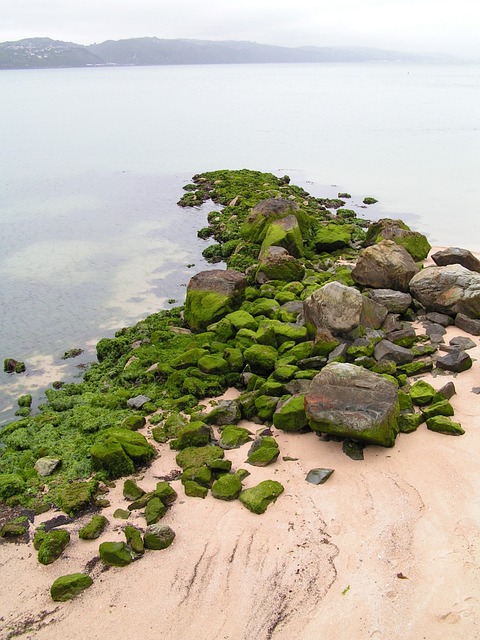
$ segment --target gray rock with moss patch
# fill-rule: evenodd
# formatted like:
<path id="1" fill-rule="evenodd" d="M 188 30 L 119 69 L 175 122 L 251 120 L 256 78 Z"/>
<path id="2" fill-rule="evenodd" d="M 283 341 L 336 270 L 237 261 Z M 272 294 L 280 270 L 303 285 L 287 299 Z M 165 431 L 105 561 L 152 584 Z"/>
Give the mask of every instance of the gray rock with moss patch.
<path id="1" fill-rule="evenodd" d="M 333 363 L 326 366 L 313 380 L 309 391 L 305 396 L 305 408 L 310 427 L 318 433 L 328 434 L 343 438 L 350 438 L 357 441 L 389 447 L 393 446 L 398 432 L 397 420 L 399 413 L 399 405 L 396 385 L 382 376 L 355 365 L 343 363 Z"/>
<path id="2" fill-rule="evenodd" d="M 273 416 L 273 423 L 275 427 L 284 431 L 291 432 L 299 431 L 305 428 L 308 424 L 305 409 L 304 395 L 296 395 L 280 402 L 279 403 Z"/>
<path id="3" fill-rule="evenodd" d="M 247 462 L 253 466 L 264 467 L 276 461 L 280 452 L 277 441 L 271 436 L 261 436 L 256 438 L 249 451 Z"/>
<path id="4" fill-rule="evenodd" d="M 157 525 L 154 524 L 148 527 L 144 536 L 144 545 L 146 549 L 155 550 L 160 550 L 168 548 L 172 543 L 175 537 L 175 532 L 170 527 Z"/>
<path id="5" fill-rule="evenodd" d="M 241 492 L 239 498 L 243 505 L 252 512 L 256 514 L 263 514 L 271 503 L 272 504 L 284 490 L 282 484 L 276 481 L 266 480 L 251 488 L 245 490 Z"/>
<path id="6" fill-rule="evenodd" d="M 185 320 L 190 328 L 196 331 L 203 331 L 211 324 L 219 320 L 239 307 L 244 300 L 246 284 L 246 277 L 240 272 L 233 270 L 211 270 L 200 272 L 192 277 L 188 285 L 185 306 Z"/>

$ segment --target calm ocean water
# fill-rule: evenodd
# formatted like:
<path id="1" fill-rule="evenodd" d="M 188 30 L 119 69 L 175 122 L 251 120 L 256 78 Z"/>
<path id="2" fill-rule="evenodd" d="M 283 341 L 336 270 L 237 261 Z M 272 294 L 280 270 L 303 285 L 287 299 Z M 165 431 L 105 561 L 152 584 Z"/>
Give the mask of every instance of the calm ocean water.
<path id="1" fill-rule="evenodd" d="M 0 359 L 11 357 L 27 361 L 28 375 L 0 375 L 0 423 L 11 417 L 13 401 L 19 394 L 42 388 L 50 381 L 81 375 L 76 365 L 92 360 L 93 346 L 99 338 L 168 304 L 170 297 L 182 302 L 188 277 L 206 266 L 200 255 L 205 244 L 196 238 L 196 229 L 204 225 L 206 211 L 182 210 L 175 205 L 192 174 L 207 170 L 245 167 L 289 175 L 313 193 L 329 195 L 348 189 L 358 205 L 366 194 L 375 196 L 380 202 L 364 214 L 369 217 L 392 216 L 404 218 L 413 228 L 426 232 L 432 242 L 480 249 L 480 71 L 479 65 L 434 66 L 378 64 L 180 66 L 6 71 L 0 73 L 0 278 Z M 85 356 L 66 363 L 59 359 L 65 349 L 85 347 Z"/>

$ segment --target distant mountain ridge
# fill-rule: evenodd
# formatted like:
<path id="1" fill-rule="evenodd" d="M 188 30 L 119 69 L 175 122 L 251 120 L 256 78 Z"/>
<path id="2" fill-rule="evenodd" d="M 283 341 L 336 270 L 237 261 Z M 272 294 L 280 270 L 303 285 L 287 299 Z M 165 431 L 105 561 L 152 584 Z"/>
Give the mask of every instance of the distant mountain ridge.
<path id="1" fill-rule="evenodd" d="M 143 37 L 116 41 L 112 40 L 87 46 L 44 38 L 36 38 L 0 43 L 0 69 L 56 68 L 98 66 L 128 66 L 218 64 L 271 63 L 341 62 L 424 62 L 447 61 L 448 57 L 423 56 L 373 48 L 351 47 L 289 47 L 266 45 L 244 41 L 216 41 L 185 39 L 161 39 L 154 37 Z"/>

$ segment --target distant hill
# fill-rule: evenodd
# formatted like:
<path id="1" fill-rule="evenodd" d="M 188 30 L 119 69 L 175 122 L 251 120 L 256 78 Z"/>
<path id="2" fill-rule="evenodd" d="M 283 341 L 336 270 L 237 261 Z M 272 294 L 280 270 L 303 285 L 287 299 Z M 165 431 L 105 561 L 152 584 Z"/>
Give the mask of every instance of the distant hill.
<path id="1" fill-rule="evenodd" d="M 87 46 L 44 38 L 36 38 L 0 43 L 0 69 L 52 68 L 98 66 L 126 66 L 209 64 L 281 63 L 329 62 L 425 62 L 438 61 L 438 58 L 426 57 L 379 49 L 347 47 L 340 48 L 324 47 L 284 47 L 237 41 L 214 41 L 183 39 L 161 39 L 153 37 L 147 37 L 115 41 L 111 40 L 98 44 Z"/>

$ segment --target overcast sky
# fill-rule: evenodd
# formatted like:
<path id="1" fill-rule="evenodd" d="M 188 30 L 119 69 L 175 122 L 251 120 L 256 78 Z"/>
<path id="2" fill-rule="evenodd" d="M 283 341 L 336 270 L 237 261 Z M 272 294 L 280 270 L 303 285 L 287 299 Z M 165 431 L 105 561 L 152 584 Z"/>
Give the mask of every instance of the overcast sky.
<path id="1" fill-rule="evenodd" d="M 313 45 L 320 46 L 367 46 L 417 52 L 433 52 L 480 57 L 480 0 L 211 0 L 202 2 L 198 0 L 4 0 L 0 9 L 0 42 L 40 36 L 86 44 L 112 39 L 151 36 L 162 38 L 183 38 L 245 40 L 268 44 L 291 46 Z"/>

